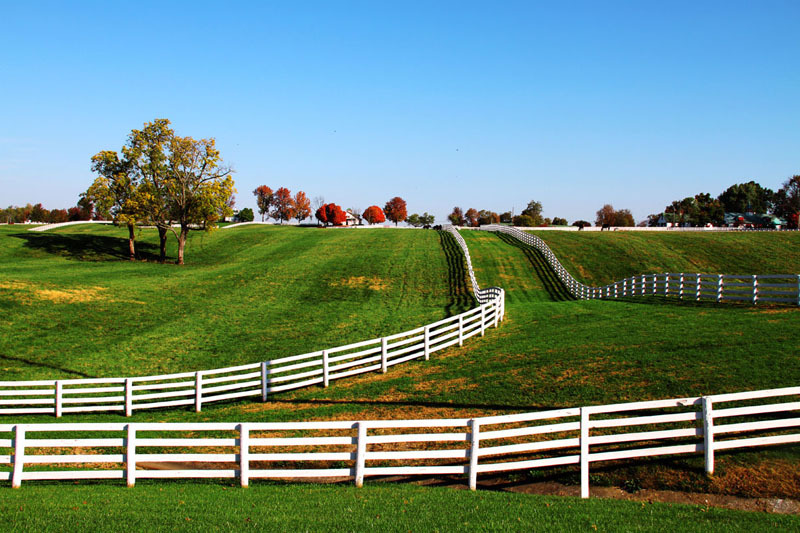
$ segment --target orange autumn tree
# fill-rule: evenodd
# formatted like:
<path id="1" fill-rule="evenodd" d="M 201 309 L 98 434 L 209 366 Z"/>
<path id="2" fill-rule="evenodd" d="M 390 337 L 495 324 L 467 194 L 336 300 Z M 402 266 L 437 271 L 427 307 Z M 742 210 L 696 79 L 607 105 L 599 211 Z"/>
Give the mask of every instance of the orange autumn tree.
<path id="1" fill-rule="evenodd" d="M 257 198 L 257 202 L 258 210 L 262 217 L 262 223 L 264 220 L 264 215 L 269 214 L 269 210 L 272 205 L 274 195 L 272 189 L 266 185 L 261 185 L 254 190 L 253 193 Z"/>
<path id="2" fill-rule="evenodd" d="M 384 212 L 377 206 L 374 205 L 369 207 L 363 212 L 362 217 L 370 224 L 377 224 L 385 222 Z"/>
<path id="3" fill-rule="evenodd" d="M 394 197 L 385 204 L 384 211 L 387 219 L 393 222 L 397 225 L 399 222 L 404 221 L 407 217 L 406 202 L 400 197 Z"/>
<path id="4" fill-rule="evenodd" d="M 275 191 L 272 202 L 273 209 L 270 215 L 273 218 L 279 220 L 281 225 L 285 219 L 287 221 L 295 216 L 295 205 L 289 189 L 282 187 Z"/>
<path id="5" fill-rule="evenodd" d="M 312 214 L 311 209 L 311 204 L 304 191 L 298 191 L 294 198 L 295 209 L 294 216 L 300 223 L 307 218 L 310 218 Z"/>

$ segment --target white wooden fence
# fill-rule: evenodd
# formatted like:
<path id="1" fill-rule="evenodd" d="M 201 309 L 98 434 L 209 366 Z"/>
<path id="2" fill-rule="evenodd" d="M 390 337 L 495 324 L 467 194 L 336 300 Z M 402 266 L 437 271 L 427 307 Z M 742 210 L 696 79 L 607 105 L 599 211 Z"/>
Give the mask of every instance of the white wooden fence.
<path id="1" fill-rule="evenodd" d="M 642 274 L 623 279 L 601 287 L 593 287 L 579 282 L 563 267 L 547 244 L 540 238 L 512 227 L 491 225 L 481 227 L 480 230 L 505 233 L 533 247 L 540 252 L 569 292 L 576 298 L 585 299 L 609 299 L 636 296 L 654 295 L 669 296 L 700 301 L 742 301 L 754 304 L 761 302 L 776 302 L 800 305 L 800 274 L 759 275 L 737 275 L 686 273 Z"/>
<path id="2" fill-rule="evenodd" d="M 478 306 L 466 312 L 401 333 L 318 351 L 233 367 L 152 376 L 24 381 L 0 381 L 0 415 L 51 414 L 59 417 L 67 413 L 109 411 L 118 411 L 130 417 L 135 410 L 189 406 L 200 412 L 204 404 L 247 397 L 257 397 L 266 402 L 270 394 L 316 385 L 328 386 L 331 381 L 368 372 L 387 372 L 389 367 L 416 359 L 428 360 L 431 354 L 455 345 L 462 346 L 465 340 L 476 335 L 484 336 L 486 328 L 498 326 L 504 315 L 504 290 L 496 287 L 481 289 L 475 281 L 467 250 L 459 234 L 452 230 L 466 255 L 467 265 Z"/>
<path id="3" fill-rule="evenodd" d="M 242 423 L 176 423 L 0 424 L 0 480 L 10 480 L 13 487 L 35 480 L 125 479 L 130 487 L 140 478 L 238 478 L 243 487 L 256 478 L 351 478 L 360 487 L 367 476 L 467 475 L 470 488 L 476 489 L 479 474 L 579 464 L 582 496 L 588 498 L 590 465 L 608 461 L 669 455 L 704 453 L 706 471 L 713 474 L 716 451 L 800 442 L 799 387 L 719 395 L 572 408 L 479 418 Z"/>

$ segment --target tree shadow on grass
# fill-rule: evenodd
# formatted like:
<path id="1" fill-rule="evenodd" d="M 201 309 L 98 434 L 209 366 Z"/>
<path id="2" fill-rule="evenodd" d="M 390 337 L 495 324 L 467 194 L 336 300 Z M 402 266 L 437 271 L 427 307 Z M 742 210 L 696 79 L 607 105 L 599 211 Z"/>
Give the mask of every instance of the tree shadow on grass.
<path id="1" fill-rule="evenodd" d="M 86 261 L 112 261 L 129 259 L 128 240 L 123 238 L 102 235 L 72 234 L 19 233 L 12 236 L 23 240 L 26 248 L 37 250 L 71 259 Z M 147 261 L 155 261 L 159 260 L 158 247 L 154 244 L 136 241 L 136 259 Z"/>
<path id="2" fill-rule="evenodd" d="M 95 376 L 81 372 L 41 362 L 33 361 L 28 359 L 1 354 L 0 355 L 0 360 L 6 361 L 21 362 L 28 366 L 51 369 L 67 374 L 84 378 L 94 378 Z"/>
<path id="3" fill-rule="evenodd" d="M 330 399 L 283 399 L 271 397 L 268 401 L 279 404 L 294 405 L 305 405 L 310 404 L 322 406 L 345 405 L 361 405 L 391 407 L 412 407 L 456 409 L 497 410 L 501 411 L 505 410 L 517 412 L 543 411 L 563 409 L 567 406 L 539 405 L 518 405 L 496 404 L 467 403 L 422 401 L 392 401 L 370 400 Z"/>
<path id="4" fill-rule="evenodd" d="M 508 235 L 501 233 L 497 233 L 498 237 L 509 245 L 519 248 L 523 253 L 530 263 L 534 271 L 541 281 L 544 289 L 552 301 L 561 301 L 574 300 L 564 285 L 558 278 L 553 270 L 539 251 L 532 247 Z"/>
<path id="5" fill-rule="evenodd" d="M 453 236 L 449 233 L 445 231 L 440 231 L 439 234 L 441 246 L 445 254 L 447 263 L 449 296 L 450 302 L 446 307 L 447 317 L 453 316 L 471 308 L 474 302 L 467 286 L 467 277 L 466 262 L 462 250 Z"/>
<path id="6" fill-rule="evenodd" d="M 749 302 L 735 301 L 727 301 L 717 302 L 713 299 L 705 298 L 697 301 L 694 296 L 689 295 L 682 299 L 675 296 L 671 296 L 655 295 L 646 293 L 642 295 L 630 296 L 614 298 L 613 297 L 600 299 L 598 301 L 614 302 L 647 306 L 657 306 L 661 307 L 666 306 L 699 309 L 718 309 L 722 308 L 731 309 L 755 309 L 756 307 Z M 768 303 L 760 304 L 757 307 L 766 309 L 769 308 L 785 308 L 788 306 L 776 303 L 766 304 Z"/>

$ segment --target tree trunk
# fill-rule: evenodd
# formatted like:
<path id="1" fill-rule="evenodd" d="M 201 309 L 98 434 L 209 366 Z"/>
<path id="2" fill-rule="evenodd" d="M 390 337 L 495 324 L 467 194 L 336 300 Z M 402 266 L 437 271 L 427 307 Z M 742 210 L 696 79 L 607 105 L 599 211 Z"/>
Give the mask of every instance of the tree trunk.
<path id="1" fill-rule="evenodd" d="M 186 239 L 188 235 L 189 229 L 188 225 L 182 225 L 179 237 L 178 259 L 177 262 L 178 265 L 184 265 L 184 251 L 185 247 Z"/>
<path id="2" fill-rule="evenodd" d="M 135 253 L 135 226 L 131 223 L 126 223 L 129 231 L 129 247 L 130 261 L 135 261 L 136 258 Z"/>
<path id="3" fill-rule="evenodd" d="M 167 228 L 165 227 L 159 226 L 158 229 L 160 244 L 160 251 L 159 262 L 163 264 L 166 259 Z"/>

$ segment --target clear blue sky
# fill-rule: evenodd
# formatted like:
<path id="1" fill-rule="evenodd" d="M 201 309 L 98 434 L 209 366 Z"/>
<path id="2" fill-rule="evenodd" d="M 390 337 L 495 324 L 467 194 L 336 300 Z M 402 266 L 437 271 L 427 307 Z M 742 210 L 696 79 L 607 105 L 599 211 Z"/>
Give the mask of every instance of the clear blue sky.
<path id="1" fill-rule="evenodd" d="M 441 219 L 455 206 L 518 211 L 531 199 L 542 201 L 545 216 L 590 219 L 603 203 L 631 209 L 638 221 L 675 199 L 701 192 L 719 193 L 730 184 L 752 179 L 774 189 L 800 168 L 800 1 L 704 2 L 460 2 L 35 2 L 2 1 L 3 29 L 0 40 L 0 205 L 43 202 L 47 208 L 72 206 L 91 181 L 90 156 L 103 149 L 119 150 L 131 129 L 155 118 L 170 118 L 178 134 L 216 138 L 224 159 L 236 168 L 237 207 L 256 206 L 251 192 L 257 185 L 284 186 L 349 207 L 381 206 L 395 194 L 407 199 L 410 212 L 431 212 Z"/>

